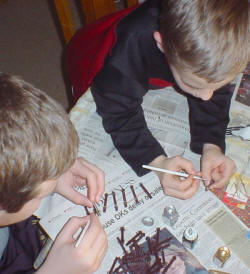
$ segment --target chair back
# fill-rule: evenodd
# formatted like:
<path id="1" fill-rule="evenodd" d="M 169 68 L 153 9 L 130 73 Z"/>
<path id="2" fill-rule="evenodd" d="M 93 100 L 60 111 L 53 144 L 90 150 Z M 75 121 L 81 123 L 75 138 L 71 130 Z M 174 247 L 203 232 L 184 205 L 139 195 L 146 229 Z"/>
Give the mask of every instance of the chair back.
<path id="1" fill-rule="evenodd" d="M 116 0 L 80 0 L 81 4 L 81 9 L 84 15 L 85 20 L 85 24 L 89 24 L 94 22 L 99 19 L 107 15 L 114 13 L 116 10 L 116 6 L 114 2 Z M 69 0 L 54 0 L 54 2 L 59 22 L 66 44 L 70 41 L 76 30 L 72 15 L 71 9 L 70 5 Z M 125 7 L 131 7 L 138 4 L 138 0 L 125 0 Z M 122 1 L 124 0 L 119 0 Z"/>

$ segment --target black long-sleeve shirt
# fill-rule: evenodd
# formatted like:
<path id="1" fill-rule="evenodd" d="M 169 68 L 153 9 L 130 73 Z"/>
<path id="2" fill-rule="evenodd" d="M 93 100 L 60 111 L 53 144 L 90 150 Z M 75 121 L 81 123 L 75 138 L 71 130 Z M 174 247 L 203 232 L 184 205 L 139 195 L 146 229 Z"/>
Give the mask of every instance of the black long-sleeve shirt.
<path id="1" fill-rule="evenodd" d="M 164 54 L 159 50 L 153 37 L 153 32 L 159 29 L 158 23 L 160 3 L 160 0 L 147 0 L 119 22 L 116 28 L 116 41 L 109 55 L 106 56 L 105 62 L 102 68 L 94 79 L 91 89 L 97 107 L 97 111 L 103 120 L 103 125 L 105 129 L 111 136 L 115 146 L 123 158 L 133 169 L 139 176 L 143 175 L 149 171 L 142 168 L 142 164 L 147 164 L 160 155 L 166 155 L 159 142 L 152 135 L 146 123 L 141 105 L 144 95 L 151 89 L 158 89 L 168 85 L 176 85 L 176 84 Z M 190 111 L 191 149 L 197 153 L 201 153 L 203 144 L 208 143 L 218 145 L 224 152 L 225 148 L 225 130 L 229 121 L 229 111 L 231 96 L 229 89 L 225 86 L 214 93 L 213 97 L 207 102 L 189 95 L 187 95 Z"/>

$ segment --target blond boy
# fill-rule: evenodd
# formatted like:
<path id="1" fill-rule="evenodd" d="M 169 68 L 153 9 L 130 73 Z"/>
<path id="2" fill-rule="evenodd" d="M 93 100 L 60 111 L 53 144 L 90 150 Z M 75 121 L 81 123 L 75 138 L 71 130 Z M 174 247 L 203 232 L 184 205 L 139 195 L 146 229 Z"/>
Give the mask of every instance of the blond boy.
<path id="1" fill-rule="evenodd" d="M 102 171 L 82 158 L 77 158 L 79 140 L 76 132 L 66 113 L 60 105 L 43 92 L 17 77 L 0 73 L 0 206 L 0 226 L 6 226 L 28 218 L 38 207 L 42 199 L 52 191 L 60 194 L 77 204 L 92 207 L 92 203 L 99 200 L 104 190 L 104 175 Z M 36 273 L 91 273 L 97 269 L 104 256 L 107 246 L 107 240 L 106 235 L 97 217 L 93 215 L 81 218 L 74 217 L 69 220 L 58 235 L 46 260 Z M 84 226 L 90 218 L 90 225 L 79 247 L 75 249 L 75 241 L 73 236 L 80 226 Z M 88 198 L 74 190 L 74 186 L 87 184 L 88 190 Z"/>

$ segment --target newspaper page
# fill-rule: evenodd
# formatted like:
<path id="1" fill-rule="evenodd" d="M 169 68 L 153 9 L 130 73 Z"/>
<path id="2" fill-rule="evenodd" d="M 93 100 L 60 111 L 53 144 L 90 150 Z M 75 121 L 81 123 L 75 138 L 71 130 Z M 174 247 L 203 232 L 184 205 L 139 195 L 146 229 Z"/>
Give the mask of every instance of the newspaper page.
<path id="1" fill-rule="evenodd" d="M 245 274 L 250 273 L 250 237 L 249 229 L 240 221 L 232 213 L 212 192 L 206 191 L 202 183 L 199 190 L 191 199 L 182 200 L 164 195 L 162 188 L 156 175 L 152 172 L 142 177 L 137 177 L 130 167 L 123 161 L 118 152 L 114 147 L 109 135 L 104 132 L 100 118 L 97 114 L 91 93 L 88 91 L 78 102 L 71 112 L 70 117 L 78 132 L 80 139 L 80 146 L 79 155 L 94 163 L 106 172 L 106 186 L 105 193 L 97 206 L 100 213 L 100 219 L 108 236 L 109 248 L 105 257 L 97 273 L 105 273 L 109 272 L 116 258 L 123 256 L 124 251 L 116 240 L 121 236 L 121 228 L 123 227 L 126 239 L 132 238 L 138 231 L 142 231 L 147 237 L 152 237 L 158 228 L 169 233 L 181 243 L 184 229 L 188 227 L 194 227 L 198 233 L 198 240 L 194 248 L 187 251 L 195 256 L 198 261 L 197 265 L 201 265 L 200 273 L 204 270 L 206 274 L 209 269 L 215 269 L 230 273 Z M 148 125 L 152 133 L 159 141 L 169 155 L 181 155 L 191 160 L 199 171 L 199 156 L 189 150 L 190 137 L 189 132 L 187 97 L 177 93 L 171 88 L 161 90 L 148 92 L 143 101 L 143 108 Z M 45 207 L 38 215 L 41 219 L 40 223 L 51 238 L 54 239 L 70 216 L 86 216 L 86 210 L 81 206 L 74 205 L 59 195 L 54 194 L 49 197 Z M 226 245 L 230 250 L 231 256 L 222 269 L 216 265 L 213 258 L 218 248 Z M 164 209 L 169 206 L 173 206 L 177 212 L 177 218 L 174 224 L 169 224 L 163 215 Z M 186 273 L 193 273 L 186 265 Z M 143 246 L 147 242 L 144 237 L 141 242 Z M 78 190 L 85 193 L 86 189 L 82 188 Z M 169 272 L 173 273 L 183 273 L 181 272 Z M 176 256 L 179 257 L 176 250 Z"/>
<path id="2" fill-rule="evenodd" d="M 232 197 L 241 203 L 241 206 L 247 205 L 247 202 L 250 196 L 250 62 L 245 70 L 243 74 L 239 75 L 234 83 L 232 83 L 232 87 L 234 90 L 233 99 L 230 114 L 230 121 L 227 132 L 226 144 L 227 146 L 227 153 L 235 162 L 237 166 L 237 171 L 231 179 L 228 185 L 226 190 L 228 197 Z M 235 136 L 231 132 L 236 133 L 240 131 L 248 135 L 245 139 L 240 136 Z M 236 131 L 230 130 L 232 129 Z"/>

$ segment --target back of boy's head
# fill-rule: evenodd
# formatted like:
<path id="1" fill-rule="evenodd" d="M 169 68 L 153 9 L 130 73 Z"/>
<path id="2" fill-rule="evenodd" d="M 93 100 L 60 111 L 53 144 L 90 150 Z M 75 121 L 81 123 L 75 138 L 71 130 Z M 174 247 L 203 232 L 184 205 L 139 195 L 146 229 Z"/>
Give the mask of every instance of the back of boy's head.
<path id="1" fill-rule="evenodd" d="M 78 144 L 78 137 L 76 132 L 66 113 L 60 105 L 47 95 L 21 79 L 20 78 L 0 73 L 0 208 L 10 213 L 19 211 L 24 204 L 36 196 L 39 184 L 50 179 L 54 179 L 64 173 L 73 163 L 77 156 Z"/>
<path id="2" fill-rule="evenodd" d="M 250 22 L 249 13 L 250 5 L 248 0 L 163 0 L 160 18 L 160 32 L 162 36 L 164 50 L 170 63 L 188 69 L 196 75 L 207 80 L 209 82 L 219 82 L 227 78 L 235 76 L 244 70 L 249 60 L 249 52 L 250 32 L 249 28 Z"/>

